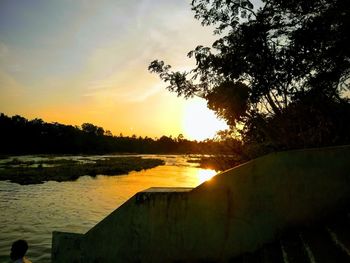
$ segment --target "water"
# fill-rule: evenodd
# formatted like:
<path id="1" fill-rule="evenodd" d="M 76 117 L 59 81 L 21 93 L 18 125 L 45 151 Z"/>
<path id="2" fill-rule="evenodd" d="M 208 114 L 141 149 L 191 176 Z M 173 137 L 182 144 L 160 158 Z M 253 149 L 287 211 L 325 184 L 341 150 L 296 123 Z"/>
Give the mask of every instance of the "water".
<path id="1" fill-rule="evenodd" d="M 161 156 L 153 155 L 146 157 L 160 158 L 166 160 L 166 165 L 138 172 L 132 172 L 127 175 L 117 176 L 98 176 L 94 178 L 86 176 L 80 177 L 77 181 L 60 183 L 51 181 L 43 184 L 31 185 L 20 185 L 0 180 L 0 262 L 9 262 L 8 255 L 12 242 L 18 239 L 26 239 L 30 245 L 27 255 L 33 262 L 50 262 L 50 255 L 52 231 L 62 231 L 84 233 L 109 214 L 137 192 L 153 186 L 176 187 L 195 187 L 215 174 L 215 171 L 197 168 L 194 164 L 188 163 L 186 156 Z M 73 157 L 88 160 L 93 157 Z M 24 157 L 29 159 L 38 157 Z"/>

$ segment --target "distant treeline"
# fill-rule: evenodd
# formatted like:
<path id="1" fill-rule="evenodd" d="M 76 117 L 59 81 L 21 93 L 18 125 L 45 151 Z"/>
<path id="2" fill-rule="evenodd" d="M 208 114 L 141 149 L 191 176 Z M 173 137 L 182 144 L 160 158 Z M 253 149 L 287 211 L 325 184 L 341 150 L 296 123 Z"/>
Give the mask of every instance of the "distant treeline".
<path id="1" fill-rule="evenodd" d="M 9 117 L 2 113 L 0 115 L 0 154 L 79 154 L 128 153 L 183 153 L 218 154 L 227 154 L 232 153 L 232 146 L 236 151 L 241 148 L 239 142 L 235 140 L 218 141 L 208 140 L 201 142 L 187 140 L 181 134 L 176 138 L 165 136 L 155 139 L 147 137 L 127 136 L 120 135 L 115 137 L 110 131 L 106 131 L 101 127 L 96 126 L 90 123 L 84 123 L 81 127 L 61 124 L 56 122 L 50 123 L 45 122 L 41 119 L 37 119 L 29 120 L 18 115 Z"/>

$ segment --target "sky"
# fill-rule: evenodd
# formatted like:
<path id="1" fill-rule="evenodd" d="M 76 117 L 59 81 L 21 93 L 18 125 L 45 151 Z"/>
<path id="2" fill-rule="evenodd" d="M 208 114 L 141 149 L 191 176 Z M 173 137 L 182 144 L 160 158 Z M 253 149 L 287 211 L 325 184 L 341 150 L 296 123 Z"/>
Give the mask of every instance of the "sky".
<path id="1" fill-rule="evenodd" d="M 214 113 L 208 110 L 204 101 L 198 98 L 190 100 L 179 98 L 165 89 L 166 85 L 157 76 L 148 72 L 147 67 L 154 58 L 164 60 L 176 69 L 188 69 L 194 66 L 194 61 L 188 58 L 187 53 L 198 45 L 210 45 L 215 39 L 210 28 L 201 27 L 200 22 L 193 18 L 189 0 L 30 0 L 0 0 L 0 111 L 9 116 L 19 114 L 29 119 L 41 118 L 45 121 L 76 125 L 89 122 L 102 127 L 116 135 L 120 134 L 155 137 L 183 134 L 190 139 L 203 139 L 214 135 L 216 130 L 226 128 L 224 122 L 216 119 Z"/>

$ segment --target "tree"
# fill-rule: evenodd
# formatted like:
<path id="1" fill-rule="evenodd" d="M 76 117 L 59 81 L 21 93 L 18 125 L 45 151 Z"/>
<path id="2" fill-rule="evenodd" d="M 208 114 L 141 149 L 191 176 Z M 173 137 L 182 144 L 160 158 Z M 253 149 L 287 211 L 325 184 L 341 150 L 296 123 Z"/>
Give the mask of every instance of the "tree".
<path id="1" fill-rule="evenodd" d="M 86 133 L 91 135 L 100 136 L 104 135 L 104 129 L 101 127 L 96 126 L 90 123 L 83 123 L 82 126 L 82 131 L 86 132 Z"/>
<path id="2" fill-rule="evenodd" d="M 207 99 L 209 109 L 215 110 L 218 116 L 226 120 L 232 128 L 239 123 L 244 123 L 246 136 L 255 130 L 259 130 L 262 141 L 266 141 L 275 127 L 268 126 L 273 118 L 287 118 L 288 109 L 291 105 L 295 109 L 295 105 L 310 102 L 302 98 L 312 96 L 317 100 L 333 102 L 348 105 L 348 101 L 344 98 L 344 91 L 349 90 L 350 62 L 350 44 L 348 30 L 350 26 L 350 0 L 317 0 L 313 1 L 295 0 L 261 0 L 261 7 L 254 7 L 252 1 L 246 0 L 192 0 L 192 8 L 196 18 L 205 26 L 213 25 L 218 38 L 211 47 L 198 46 L 187 55 L 196 59 L 196 67 L 188 72 L 171 71 L 171 66 L 157 60 L 150 63 L 149 70 L 158 74 L 162 80 L 169 84 L 168 89 L 186 98 L 196 95 Z"/>
<path id="3" fill-rule="evenodd" d="M 109 137 L 113 136 L 112 132 L 110 130 L 106 130 L 104 133 L 105 136 L 111 136 Z"/>

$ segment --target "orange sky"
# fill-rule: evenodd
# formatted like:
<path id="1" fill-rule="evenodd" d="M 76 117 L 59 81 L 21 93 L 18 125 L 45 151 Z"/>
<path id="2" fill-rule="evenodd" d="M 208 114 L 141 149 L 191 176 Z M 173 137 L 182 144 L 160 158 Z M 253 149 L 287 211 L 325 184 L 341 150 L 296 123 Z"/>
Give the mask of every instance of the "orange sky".
<path id="1" fill-rule="evenodd" d="M 192 67 L 194 62 L 186 57 L 187 52 L 199 44 L 210 45 L 215 38 L 210 29 L 204 28 L 193 17 L 188 1 L 124 0 L 119 1 L 107 0 L 96 1 L 86 0 L 38 1 L 40 0 L 18 1 L 2 0 L 0 4 L 0 111 L 8 115 L 19 114 L 30 119 L 38 117 L 48 122 L 56 121 L 61 123 L 79 125 L 85 122 L 90 122 L 109 130 L 116 134 L 156 137 L 182 134 L 191 139 L 203 139 L 214 134 L 216 129 L 225 128 L 222 122 L 218 122 L 207 109 L 204 102 L 197 99 L 186 101 L 165 90 L 166 85 L 147 71 L 148 64 L 155 59 L 162 59 L 173 65 L 175 69 L 184 69 Z"/>

